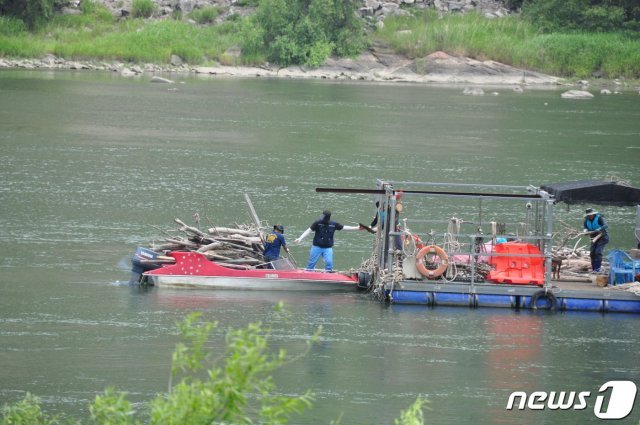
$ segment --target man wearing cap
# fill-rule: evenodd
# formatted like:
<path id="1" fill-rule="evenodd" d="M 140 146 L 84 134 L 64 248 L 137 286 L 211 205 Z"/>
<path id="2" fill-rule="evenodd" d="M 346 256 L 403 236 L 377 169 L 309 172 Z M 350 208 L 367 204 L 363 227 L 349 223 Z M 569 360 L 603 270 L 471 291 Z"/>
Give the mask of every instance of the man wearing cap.
<path id="1" fill-rule="evenodd" d="M 283 233 L 284 233 L 284 229 L 282 225 L 273 225 L 273 231 L 266 237 L 263 256 L 266 262 L 271 262 L 276 260 L 280 258 L 280 251 L 281 247 L 287 252 L 289 252 Z"/>
<path id="2" fill-rule="evenodd" d="M 592 208 L 588 208 L 585 212 L 584 229 L 584 234 L 589 234 L 591 239 L 590 252 L 592 271 L 597 273 L 602 271 L 601 268 L 604 246 L 609 242 L 607 231 L 608 226 L 602 216 Z"/>
<path id="3" fill-rule="evenodd" d="M 312 246 L 310 250 L 309 260 L 305 270 L 313 270 L 321 256 L 324 262 L 326 271 L 331 271 L 333 267 L 333 252 L 332 248 L 334 243 L 333 237 L 336 230 L 360 230 L 361 226 L 346 226 L 331 220 L 331 211 L 325 210 L 320 218 L 313 223 L 300 237 L 295 240 L 295 243 L 300 243 L 311 231 L 315 232 Z"/>

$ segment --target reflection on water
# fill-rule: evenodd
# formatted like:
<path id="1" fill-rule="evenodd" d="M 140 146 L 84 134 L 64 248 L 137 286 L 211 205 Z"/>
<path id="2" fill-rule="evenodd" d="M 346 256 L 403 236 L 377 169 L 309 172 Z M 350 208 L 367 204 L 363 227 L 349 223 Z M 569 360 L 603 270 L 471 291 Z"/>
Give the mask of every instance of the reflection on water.
<path id="1" fill-rule="evenodd" d="M 316 395 L 315 408 L 292 421 L 303 424 L 325 424 L 343 414 L 341 424 L 389 423 L 420 394 L 431 400 L 427 423 L 594 423 L 592 412 L 505 412 L 507 397 L 513 391 L 595 391 L 608 379 L 639 380 L 637 317 L 623 315 L 519 313 L 507 310 L 381 305 L 360 294 L 281 294 L 228 291 L 183 291 L 129 288 L 122 262 L 140 244 L 161 238 L 177 216 L 187 223 L 197 210 L 205 223 L 249 222 L 242 194 L 247 192 L 265 223 L 284 223 L 288 241 L 298 236 L 326 207 L 344 224 L 369 221 L 374 213 L 371 197 L 315 193 L 315 187 L 371 187 L 375 179 L 528 185 L 616 175 L 638 185 L 639 96 L 632 92 L 580 102 L 562 101 L 558 91 L 526 91 L 522 96 L 504 88 L 497 97 L 462 97 L 462 88 L 358 84 L 312 81 L 192 79 L 171 87 L 100 74 L 3 71 L 0 75 L 0 354 L 0 402 L 17 400 L 27 391 L 41 396 L 48 411 L 87 415 L 86 404 L 110 384 L 130 392 L 130 399 L 141 403 L 166 389 L 172 348 L 176 342 L 175 323 L 191 311 L 202 311 L 205 319 L 221 322 L 209 348 L 221 354 L 224 331 L 259 320 L 272 325 L 274 346 L 299 354 L 319 325 L 324 326 L 321 341 L 308 355 L 277 373 L 282 393 L 299 394 L 310 388 Z M 336 265 L 343 270 L 356 265 L 372 252 L 369 234 L 347 232 L 336 235 Z M 634 210 L 603 206 L 612 234 L 611 248 L 633 244 Z M 411 207 L 430 218 L 445 219 L 463 214 L 465 206 L 432 202 Z M 579 226 L 583 207 L 556 207 L 556 219 Z M 289 319 L 274 314 L 273 306 L 282 299 L 291 309 Z M 308 256 L 308 244 L 290 246 L 299 263 Z"/>

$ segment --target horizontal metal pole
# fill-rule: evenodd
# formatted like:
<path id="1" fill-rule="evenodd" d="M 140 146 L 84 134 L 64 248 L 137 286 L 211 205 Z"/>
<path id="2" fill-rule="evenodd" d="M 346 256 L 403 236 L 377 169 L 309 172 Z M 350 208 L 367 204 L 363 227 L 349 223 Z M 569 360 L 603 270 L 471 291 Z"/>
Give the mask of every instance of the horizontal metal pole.
<path id="1" fill-rule="evenodd" d="M 427 182 L 401 181 L 386 181 L 385 183 L 392 185 L 406 185 L 425 186 L 448 187 L 474 187 L 478 188 L 501 189 L 510 189 L 527 190 L 533 186 L 506 185 L 496 185 L 480 184 L 458 183 Z"/>
<path id="2" fill-rule="evenodd" d="M 399 190 L 394 189 L 393 192 L 398 193 L 400 192 L 404 195 L 424 195 L 450 197 L 459 197 L 481 199 L 511 199 L 537 201 L 544 200 L 544 198 L 538 195 L 504 194 L 494 193 L 492 194 L 476 192 L 460 192 L 438 191 L 406 190 Z M 387 192 L 383 189 L 370 189 L 348 188 L 316 188 L 316 192 L 321 193 L 333 193 L 356 194 L 384 194 Z"/>

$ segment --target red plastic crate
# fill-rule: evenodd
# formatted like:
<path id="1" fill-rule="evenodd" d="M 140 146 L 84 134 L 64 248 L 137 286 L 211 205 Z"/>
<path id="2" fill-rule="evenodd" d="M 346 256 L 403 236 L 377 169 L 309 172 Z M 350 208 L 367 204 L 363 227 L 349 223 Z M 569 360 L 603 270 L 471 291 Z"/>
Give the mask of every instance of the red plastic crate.
<path id="1" fill-rule="evenodd" d="M 490 262 L 494 269 L 488 273 L 486 280 L 496 283 L 534 285 L 542 286 L 544 283 L 544 258 L 539 248 L 533 244 L 514 242 L 507 242 L 495 246 L 493 255 Z M 516 255 L 526 255 L 519 257 Z M 508 256 L 499 256 L 501 255 L 510 255 Z"/>

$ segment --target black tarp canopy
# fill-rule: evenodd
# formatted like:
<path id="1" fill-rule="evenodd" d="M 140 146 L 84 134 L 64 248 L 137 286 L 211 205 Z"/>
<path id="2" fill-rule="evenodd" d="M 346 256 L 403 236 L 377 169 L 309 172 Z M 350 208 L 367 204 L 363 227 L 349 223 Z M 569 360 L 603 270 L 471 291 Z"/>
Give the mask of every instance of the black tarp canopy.
<path id="1" fill-rule="evenodd" d="M 640 189 L 629 186 L 620 182 L 600 180 L 581 180 L 579 181 L 544 185 L 540 188 L 554 196 L 557 202 L 564 202 L 568 204 L 591 204 L 621 206 L 631 206 L 640 205 Z"/>

